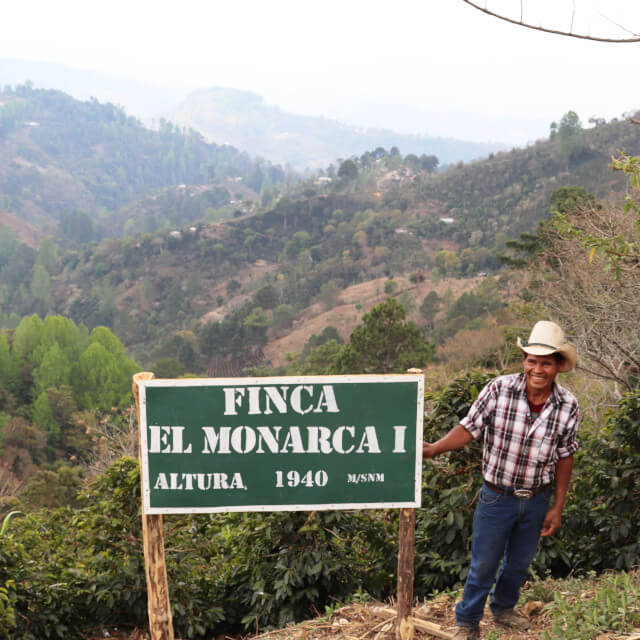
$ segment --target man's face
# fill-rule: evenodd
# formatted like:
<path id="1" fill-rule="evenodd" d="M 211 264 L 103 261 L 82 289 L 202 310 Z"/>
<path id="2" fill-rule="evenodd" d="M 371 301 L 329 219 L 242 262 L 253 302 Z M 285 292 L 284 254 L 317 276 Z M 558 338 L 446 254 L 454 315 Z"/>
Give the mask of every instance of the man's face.
<path id="1" fill-rule="evenodd" d="M 538 356 L 526 354 L 524 358 L 524 371 L 528 390 L 539 393 L 550 392 L 555 378 L 560 368 L 560 364 L 552 355 L 548 356 Z"/>

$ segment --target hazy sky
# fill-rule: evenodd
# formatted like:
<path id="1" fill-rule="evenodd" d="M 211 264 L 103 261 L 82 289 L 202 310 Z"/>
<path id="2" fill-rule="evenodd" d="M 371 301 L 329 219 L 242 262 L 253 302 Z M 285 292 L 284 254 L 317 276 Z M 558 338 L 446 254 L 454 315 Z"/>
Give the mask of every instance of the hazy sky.
<path id="1" fill-rule="evenodd" d="M 457 0 L 325 0 L 319 3 L 308 0 L 136 0 L 101 2 L 94 0 L 24 0 L 3 3 L 0 27 L 0 57 L 55 62 L 79 68 L 129 76 L 142 81 L 189 90 L 215 85 L 257 91 L 270 103 L 295 112 L 329 117 L 364 126 L 381 126 L 405 132 L 522 144 L 548 134 L 548 124 L 570 109 L 577 111 L 585 124 L 590 116 L 610 118 L 640 107 L 640 44 L 604 44 L 545 34 L 498 21 Z M 524 20 L 566 30 L 573 23 L 575 30 L 605 36 L 630 37 L 614 23 L 640 34 L 640 0 L 522 0 Z M 488 8 L 520 18 L 520 0 L 485 0 Z"/>

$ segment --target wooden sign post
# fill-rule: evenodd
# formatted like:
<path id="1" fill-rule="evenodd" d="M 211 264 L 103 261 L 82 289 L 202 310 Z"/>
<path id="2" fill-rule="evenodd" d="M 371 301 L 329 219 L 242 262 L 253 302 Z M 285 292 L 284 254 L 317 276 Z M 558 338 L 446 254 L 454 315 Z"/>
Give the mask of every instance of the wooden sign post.
<path id="1" fill-rule="evenodd" d="M 148 600 L 148 609 L 150 633 L 151 640 L 174 640 L 174 636 L 169 596 L 165 556 L 162 515 L 148 515 L 143 512 L 142 517 L 142 530 Z M 154 374 L 150 372 L 142 372 L 134 375 L 133 380 L 133 394 L 135 399 L 138 416 L 138 422 L 140 425 L 139 381 L 154 379 Z"/>
<path id="2" fill-rule="evenodd" d="M 397 640 L 412 640 L 414 633 L 412 610 L 414 586 L 414 561 L 416 509 L 400 509 L 399 520 L 398 580 L 397 589 L 397 617 L 396 636 Z"/>
<path id="3" fill-rule="evenodd" d="M 396 636 L 397 640 L 412 640 L 414 636 L 414 624 L 412 614 L 412 610 L 414 587 L 414 565 L 416 512 L 414 508 L 400 509 L 399 520 L 399 541 L 397 575 L 397 613 Z M 407 371 L 408 374 L 423 374 L 421 369 L 412 368 Z"/>

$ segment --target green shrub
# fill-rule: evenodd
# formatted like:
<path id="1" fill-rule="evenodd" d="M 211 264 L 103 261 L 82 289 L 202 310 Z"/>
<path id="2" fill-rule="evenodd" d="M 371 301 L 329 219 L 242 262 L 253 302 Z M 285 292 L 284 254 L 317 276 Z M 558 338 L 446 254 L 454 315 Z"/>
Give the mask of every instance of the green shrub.
<path id="1" fill-rule="evenodd" d="M 640 586 L 625 572 L 618 575 L 610 575 L 606 576 L 592 597 L 577 596 L 571 597 L 562 592 L 554 592 L 553 621 L 552 630 L 544 632 L 544 640 L 590 640 L 612 631 L 620 633 L 633 631 L 640 622 Z"/>
<path id="2" fill-rule="evenodd" d="M 393 584 L 396 553 L 394 547 L 397 528 L 394 518 L 383 518 L 379 512 L 328 511 L 307 513 L 229 514 L 213 520 L 206 536 L 222 538 L 222 554 L 225 612 L 227 623 L 234 626 L 240 624 L 247 628 L 282 626 L 291 621 L 305 619 L 335 600 L 341 600 L 360 588 L 377 597 L 388 594 Z"/>
<path id="3" fill-rule="evenodd" d="M 170 596 L 175 630 L 183 638 L 211 637 L 223 630 L 238 631 L 245 627 L 281 625 L 305 618 L 335 598 L 343 598 L 360 589 L 380 597 L 389 593 L 394 583 L 396 520 L 383 512 L 369 511 L 172 516 L 165 519 L 165 544 Z M 147 600 L 141 532 L 139 469 L 137 460 L 122 457 L 81 496 L 81 509 L 44 510 L 13 521 L 4 536 L 0 536 L 0 629 L 8 639 L 39 640 L 43 638 L 80 639 L 97 626 L 139 627 L 147 625 Z"/>
<path id="4" fill-rule="evenodd" d="M 640 563 L 640 500 L 640 475 L 636 472 L 640 466 L 640 389 L 623 396 L 616 408 L 608 412 L 605 424 L 598 435 L 588 433 L 581 437 L 581 448 L 576 457 L 574 477 L 563 519 L 563 526 L 560 537 L 556 542 L 563 556 L 565 569 L 600 570 L 609 569 L 628 570 Z"/>

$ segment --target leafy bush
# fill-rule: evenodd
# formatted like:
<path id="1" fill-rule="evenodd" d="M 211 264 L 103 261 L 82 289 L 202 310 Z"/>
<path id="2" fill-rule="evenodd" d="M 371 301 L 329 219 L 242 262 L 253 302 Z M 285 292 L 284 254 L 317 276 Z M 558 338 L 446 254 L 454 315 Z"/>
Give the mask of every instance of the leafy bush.
<path id="1" fill-rule="evenodd" d="M 640 563 L 640 504 L 638 500 L 640 493 L 640 478 L 636 470 L 640 467 L 640 389 L 624 396 L 616 408 L 608 412 L 605 425 L 598 436 L 587 434 L 581 438 L 581 449 L 576 456 L 576 471 L 565 512 L 561 538 L 557 543 L 564 562 L 564 568 L 585 570 L 628 569 Z"/>
<path id="2" fill-rule="evenodd" d="M 394 581 L 396 519 L 377 512 L 277 513 L 261 514 L 225 514 L 171 517 L 165 520 L 165 541 L 171 603 L 175 629 L 184 639 L 211 636 L 223 630 L 238 631 L 245 627 L 282 625 L 311 615 L 316 607 L 321 609 L 333 598 L 345 597 L 361 588 L 379 597 L 387 595 Z M 83 494 L 81 509 L 44 510 L 12 522 L 7 534 L 0 536 L 0 631 L 7 639 L 38 640 L 42 638 L 79 639 L 98 626 L 140 627 L 146 625 L 146 587 L 141 536 L 139 465 L 133 458 L 121 458 Z"/>
<path id="3" fill-rule="evenodd" d="M 219 532 L 226 531 L 227 537 L 222 550 L 227 572 L 225 579 L 227 586 L 225 614 L 229 623 L 241 623 L 246 627 L 282 626 L 291 621 L 306 618 L 335 599 L 339 600 L 361 588 L 378 597 L 387 595 L 393 582 L 396 554 L 394 548 L 397 526 L 394 518 L 386 519 L 373 512 L 330 511 L 305 513 L 229 514 L 216 523 Z"/>

